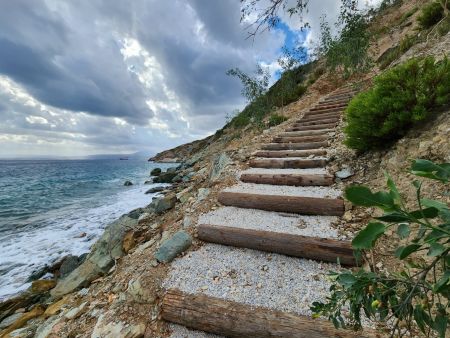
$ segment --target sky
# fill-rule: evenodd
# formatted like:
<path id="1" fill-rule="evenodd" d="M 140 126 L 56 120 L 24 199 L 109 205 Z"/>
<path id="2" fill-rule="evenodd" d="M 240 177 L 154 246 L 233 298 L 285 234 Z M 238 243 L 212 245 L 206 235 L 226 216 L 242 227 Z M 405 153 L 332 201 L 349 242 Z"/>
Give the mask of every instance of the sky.
<path id="1" fill-rule="evenodd" d="M 247 38 L 246 24 L 240 22 L 240 2 L 236 0 L 76 0 L 7 0 L 0 3 L 0 157 L 57 156 L 77 156 L 142 152 L 152 155 L 159 151 L 210 135 L 223 126 L 227 115 L 245 105 L 239 81 L 224 74 L 228 69 L 237 67 L 250 74 L 258 63 L 268 66 L 274 75 L 279 69 L 276 61 L 284 44 L 291 45 L 298 40 L 308 46 L 317 34 L 319 18 L 325 9 L 329 18 L 335 17 L 339 9 L 339 0 L 312 1 L 306 17 L 313 27 L 310 31 L 300 33 L 298 20 L 283 15 L 283 24 L 277 29 L 263 32 L 253 40 Z"/>

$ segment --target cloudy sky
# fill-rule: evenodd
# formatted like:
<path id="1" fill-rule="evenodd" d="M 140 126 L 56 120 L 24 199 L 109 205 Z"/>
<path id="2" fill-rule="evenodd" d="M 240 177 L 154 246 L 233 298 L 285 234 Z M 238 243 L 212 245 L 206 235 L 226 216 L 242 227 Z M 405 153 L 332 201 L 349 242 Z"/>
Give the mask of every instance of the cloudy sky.
<path id="1" fill-rule="evenodd" d="M 80 156 L 94 154 L 145 152 L 149 154 L 209 135 L 224 124 L 226 114 L 244 105 L 238 81 L 225 75 L 227 70 L 236 66 L 250 73 L 258 62 L 274 66 L 283 45 L 300 35 L 297 20 L 285 18 L 286 26 L 260 35 L 254 41 L 246 39 L 246 31 L 240 22 L 240 2 L 236 0 L 65 0 L 3 0 L 0 5 L 0 157 L 45 156 Z M 329 17 L 335 16 L 339 8 L 339 0 L 312 1 L 308 18 L 314 28 L 307 36 L 314 36 L 319 17 L 326 7 Z"/>

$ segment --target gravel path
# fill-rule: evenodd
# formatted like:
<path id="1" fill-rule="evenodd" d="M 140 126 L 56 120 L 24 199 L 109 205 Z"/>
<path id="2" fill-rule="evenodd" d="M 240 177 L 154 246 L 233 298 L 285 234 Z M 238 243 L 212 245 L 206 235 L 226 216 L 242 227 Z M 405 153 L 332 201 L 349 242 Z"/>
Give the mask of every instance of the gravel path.
<path id="1" fill-rule="evenodd" d="M 200 216 L 198 224 L 208 224 L 250 229 L 260 230 L 324 238 L 339 238 L 337 230 L 330 225 L 339 218 L 332 216 L 310 216 L 266 211 L 254 209 L 245 209 L 233 207 L 223 207 Z"/>
<path id="2" fill-rule="evenodd" d="M 171 336 L 170 334 L 169 338 L 225 338 L 225 337 L 207 333 L 202 331 L 198 331 L 189 329 L 183 326 L 174 324 L 170 324 L 169 327 L 171 331 Z"/>
<path id="3" fill-rule="evenodd" d="M 253 159 L 256 160 L 274 160 L 279 161 L 277 160 L 283 161 L 302 160 L 312 160 L 310 159 L 317 160 L 324 160 L 328 161 L 328 158 L 321 156 L 317 156 L 311 155 L 311 158 L 307 157 L 291 157 L 269 158 L 257 157 Z M 283 143 L 281 144 L 285 144 L 287 143 Z"/>
<path id="4" fill-rule="evenodd" d="M 241 172 L 241 173 L 250 174 L 328 174 L 328 171 L 324 168 L 318 168 L 296 169 L 277 169 L 255 168 L 251 168 L 246 170 Z"/>
<path id="5" fill-rule="evenodd" d="M 316 186 L 306 187 L 284 186 L 279 186 L 263 184 L 247 183 L 240 183 L 236 185 L 226 189 L 223 191 L 232 192 L 251 193 L 255 194 L 270 195 L 297 196 L 302 197 L 336 198 L 342 195 L 342 191 L 327 187 Z"/>
<path id="6" fill-rule="evenodd" d="M 327 295 L 330 284 L 326 276 L 329 270 L 337 271 L 341 268 L 335 264 L 331 264 L 268 253 L 247 249 L 243 249 L 213 244 L 208 244 L 186 256 L 173 262 L 168 278 L 162 286 L 166 288 L 177 288 L 189 294 L 195 294 L 202 293 L 211 296 L 256 306 L 261 306 L 277 310 L 305 315 L 311 315 L 309 308 L 313 301 L 324 300 Z"/>

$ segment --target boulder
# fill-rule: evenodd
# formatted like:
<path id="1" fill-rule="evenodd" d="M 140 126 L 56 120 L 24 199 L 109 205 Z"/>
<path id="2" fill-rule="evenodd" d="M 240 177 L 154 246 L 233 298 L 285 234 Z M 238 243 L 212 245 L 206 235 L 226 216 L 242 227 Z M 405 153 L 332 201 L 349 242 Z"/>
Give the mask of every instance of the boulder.
<path id="1" fill-rule="evenodd" d="M 177 199 L 175 194 L 171 193 L 163 197 L 157 198 L 150 204 L 150 208 L 156 213 L 159 214 L 165 213 L 164 212 L 171 209 L 175 206 L 176 202 Z"/>
<path id="2" fill-rule="evenodd" d="M 29 312 L 21 313 L 21 316 L 15 319 L 16 320 L 12 323 L 5 329 L 1 332 L 3 337 L 7 336 L 8 334 L 9 333 L 22 327 L 30 320 L 34 318 L 38 317 L 44 313 L 44 309 L 41 305 L 37 305 L 30 311 Z"/>
<path id="3" fill-rule="evenodd" d="M 38 294 L 39 293 L 44 293 L 50 290 L 55 287 L 56 283 L 56 281 L 54 280 L 36 280 L 32 282 L 31 288 L 31 292 Z"/>
<path id="4" fill-rule="evenodd" d="M 91 338 L 136 338 L 143 337 L 146 329 L 146 325 L 142 323 L 138 324 L 134 324 L 124 323 L 120 321 L 112 321 L 108 320 L 106 314 L 101 314 L 98 318 L 97 322 L 92 333 Z"/>
<path id="5" fill-rule="evenodd" d="M 145 194 L 156 193 L 163 191 L 166 188 L 162 186 L 156 186 L 158 187 L 153 187 L 146 191 Z"/>
<path id="6" fill-rule="evenodd" d="M 172 183 L 177 183 L 182 182 L 183 178 L 184 177 L 180 174 L 178 174 L 172 179 Z"/>
<path id="7" fill-rule="evenodd" d="M 177 171 L 177 167 L 171 167 L 167 169 L 166 172 L 167 173 L 176 173 Z"/>
<path id="8" fill-rule="evenodd" d="M 70 320 L 73 319 L 80 317 L 83 313 L 87 311 L 88 307 L 87 308 L 88 303 L 86 302 L 84 302 L 75 308 L 73 308 L 66 313 L 64 315 L 65 318 Z"/>
<path id="9" fill-rule="evenodd" d="M 347 168 L 343 168 L 335 173 L 335 176 L 340 179 L 345 179 L 350 177 L 354 175 L 353 171 L 351 169 Z"/>
<path id="10" fill-rule="evenodd" d="M 132 186 L 133 184 L 131 181 L 127 180 L 124 182 L 124 186 Z"/>
<path id="11" fill-rule="evenodd" d="M 221 154 L 215 157 L 212 164 L 210 172 L 209 177 L 211 181 L 214 181 L 219 178 L 226 166 L 232 163 L 232 161 L 229 156 L 225 153 L 221 153 Z"/>
<path id="12" fill-rule="evenodd" d="M 183 231 L 178 231 L 180 232 L 175 233 L 172 237 L 163 242 L 158 250 L 155 255 L 155 258 L 160 262 L 167 263 L 171 261 L 179 254 L 189 248 L 192 243 L 192 238 L 187 232 Z"/>
<path id="13" fill-rule="evenodd" d="M 79 257 L 71 255 L 67 255 L 64 259 L 59 269 L 60 276 L 61 278 L 66 276 L 75 269 L 81 264 Z"/>
<path id="14" fill-rule="evenodd" d="M 22 313 L 16 313 L 7 317 L 0 322 L 0 330 L 4 329 L 11 325 L 19 319 L 22 315 Z"/>
<path id="15" fill-rule="evenodd" d="M 151 170 L 150 175 L 153 176 L 159 176 L 161 173 L 162 172 L 161 168 L 155 168 Z"/>
<path id="16" fill-rule="evenodd" d="M 144 208 L 138 208 L 133 210 L 127 214 L 128 217 L 134 219 L 139 219 L 140 215 L 144 213 L 145 212 Z"/>
<path id="17" fill-rule="evenodd" d="M 175 172 L 164 172 L 166 173 L 161 173 L 157 178 L 156 176 L 153 180 L 153 183 L 171 183 L 173 178 L 177 176 L 177 173 Z"/>
<path id="18" fill-rule="evenodd" d="M 188 200 L 192 195 L 192 186 L 189 187 L 183 190 L 176 194 L 176 197 L 182 204 L 188 201 Z"/>
<path id="19" fill-rule="evenodd" d="M 61 322 L 62 318 L 58 316 L 53 316 L 49 318 L 39 326 L 34 336 L 34 338 L 45 338 L 54 337 L 58 335 L 54 335 L 53 330 L 57 324 Z"/>
<path id="20" fill-rule="evenodd" d="M 156 299 L 156 291 L 151 288 L 147 287 L 143 287 L 143 281 L 139 278 L 135 280 L 130 280 L 128 284 L 127 292 L 129 295 L 135 302 L 140 303 L 154 303 Z"/>
<path id="21" fill-rule="evenodd" d="M 57 298 L 81 288 L 89 285 L 91 281 L 107 273 L 114 264 L 115 259 L 122 257 L 124 253 L 122 245 L 123 239 L 127 232 L 134 229 L 138 225 L 138 220 L 125 215 L 107 226 L 103 235 L 93 246 L 85 261 L 68 275 L 64 278 L 59 280 L 55 288 L 50 291 L 52 297 Z"/>

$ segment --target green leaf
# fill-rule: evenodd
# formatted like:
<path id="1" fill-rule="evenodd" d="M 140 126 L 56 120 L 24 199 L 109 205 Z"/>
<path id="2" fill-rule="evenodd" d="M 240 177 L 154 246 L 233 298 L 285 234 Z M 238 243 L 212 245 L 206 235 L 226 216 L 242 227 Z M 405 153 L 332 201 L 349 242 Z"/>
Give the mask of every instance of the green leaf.
<path id="1" fill-rule="evenodd" d="M 417 324 L 422 332 L 425 333 L 426 316 L 427 318 L 428 316 L 428 314 L 423 310 L 422 306 L 418 304 L 418 305 L 415 306 L 414 311 L 414 318 Z"/>
<path id="2" fill-rule="evenodd" d="M 409 217 L 399 212 L 391 212 L 379 217 L 374 217 L 378 220 L 380 220 L 386 222 L 392 222 L 396 223 L 400 222 L 409 221 L 410 219 Z"/>
<path id="3" fill-rule="evenodd" d="M 425 218 L 430 219 L 437 217 L 439 213 L 439 211 L 437 208 L 433 207 L 429 207 L 421 210 L 417 210 L 410 213 L 411 216 L 416 219 L 421 219 Z"/>
<path id="4" fill-rule="evenodd" d="M 346 288 L 353 286 L 357 281 L 356 277 L 354 276 L 350 273 L 342 273 L 344 274 L 340 274 L 338 278 L 338 282 L 345 287 L 348 287 Z"/>
<path id="5" fill-rule="evenodd" d="M 387 172 L 384 172 L 384 174 L 387 180 L 387 186 L 388 186 L 390 190 L 390 194 L 394 201 L 400 203 L 401 199 L 401 196 L 394 182 L 390 176 Z"/>
<path id="6" fill-rule="evenodd" d="M 372 193 L 370 189 L 364 186 L 351 186 L 346 189 L 345 193 L 345 197 L 354 204 L 360 206 L 372 207 L 373 206 L 380 208 L 387 211 L 394 210 L 395 206 L 394 200 L 390 194 L 386 192 L 380 192 Z"/>
<path id="7" fill-rule="evenodd" d="M 446 250 L 444 246 L 441 244 L 437 242 L 433 242 L 435 243 L 431 243 L 429 250 L 427 255 L 433 257 L 439 256 L 440 255 Z"/>
<path id="8" fill-rule="evenodd" d="M 352 247 L 356 249 L 372 249 L 376 241 L 385 231 L 386 227 L 383 223 L 375 222 L 370 222 L 367 226 L 356 235 L 352 242 Z"/>
<path id="9" fill-rule="evenodd" d="M 411 168 L 411 172 L 415 175 L 445 182 L 447 182 L 450 178 L 450 163 L 445 163 L 438 165 L 431 161 L 427 160 L 419 159 L 415 159 Z"/>
<path id="10" fill-rule="evenodd" d="M 408 237 L 410 233 L 410 228 L 408 223 L 400 223 L 397 229 L 397 234 L 403 239 Z"/>
<path id="11" fill-rule="evenodd" d="M 445 338 L 446 331 L 448 322 L 448 318 L 445 313 L 445 309 L 444 311 L 439 311 L 435 318 L 435 320 L 433 324 L 433 328 L 438 332 L 440 338 Z"/>
<path id="12" fill-rule="evenodd" d="M 446 204 L 439 201 L 424 198 L 422 199 L 421 200 L 421 204 L 426 207 L 432 207 L 438 209 L 439 211 L 443 210 L 447 210 L 449 209 L 447 205 Z"/>
<path id="13" fill-rule="evenodd" d="M 400 259 L 404 259 L 410 255 L 411 254 L 418 250 L 421 246 L 420 244 L 412 244 L 408 245 L 399 247 L 396 251 L 394 255 Z"/>
<path id="14" fill-rule="evenodd" d="M 439 278 L 437 282 L 433 285 L 433 292 L 438 293 L 440 293 L 446 289 L 447 289 L 448 292 L 448 288 L 450 285 L 450 271 L 447 270 L 441 278 Z"/>

